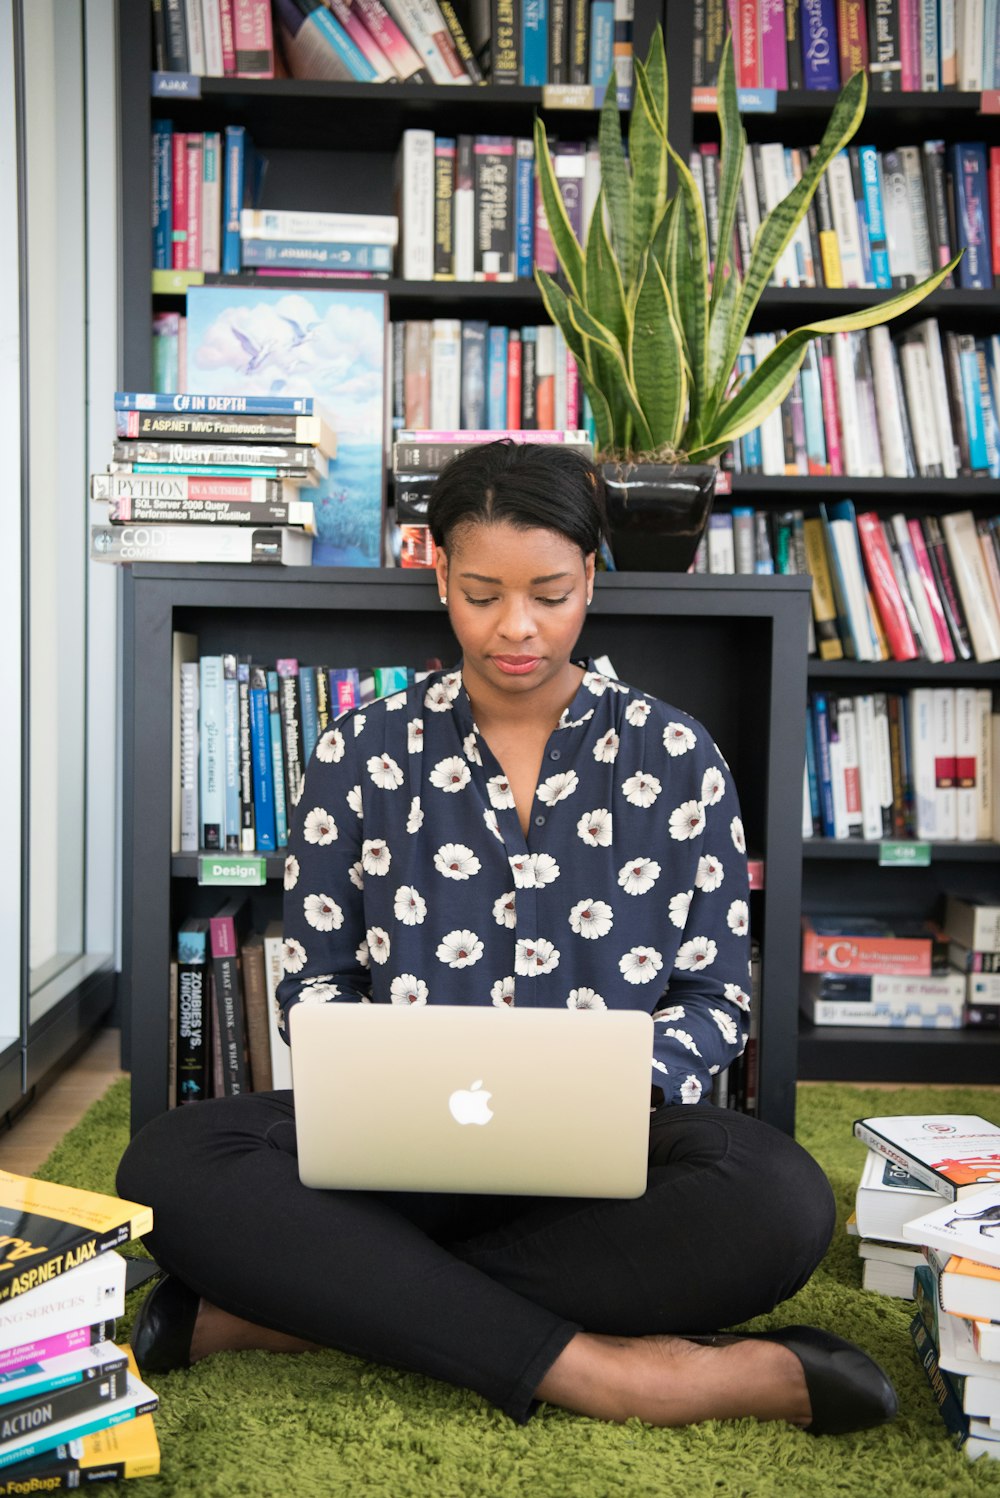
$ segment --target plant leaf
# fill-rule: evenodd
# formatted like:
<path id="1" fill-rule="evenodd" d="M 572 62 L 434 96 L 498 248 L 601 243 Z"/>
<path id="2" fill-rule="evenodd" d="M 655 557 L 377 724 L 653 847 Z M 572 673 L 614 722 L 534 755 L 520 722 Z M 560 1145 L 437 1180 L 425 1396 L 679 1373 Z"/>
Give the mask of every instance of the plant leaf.
<path id="1" fill-rule="evenodd" d="M 610 86 L 606 91 L 599 122 L 599 146 L 602 187 L 607 205 L 611 228 L 611 237 L 624 285 L 630 286 L 634 276 L 635 251 L 632 233 L 632 181 L 625 155 L 615 88 Z"/>
<path id="2" fill-rule="evenodd" d="M 570 304 L 566 294 L 548 273 L 536 267 L 535 278 L 541 292 L 545 308 L 553 322 L 560 328 L 570 351 L 576 360 L 579 376 L 591 402 L 596 430 L 597 451 L 610 451 L 616 446 L 614 424 L 611 410 L 601 385 L 595 381 L 592 349 L 571 318 L 569 309 Z"/>
<path id="3" fill-rule="evenodd" d="M 613 361 L 616 378 L 620 381 L 619 392 L 625 401 L 634 427 L 635 439 L 640 451 L 649 451 L 652 446 L 651 434 L 635 390 L 622 347 L 612 332 L 600 323 L 579 303 L 570 300 L 569 307 L 570 316 L 577 328 Z"/>
<path id="4" fill-rule="evenodd" d="M 629 350 L 634 385 L 641 402 L 651 435 L 653 450 L 667 444 L 677 447 L 687 401 L 687 382 L 681 334 L 673 312 L 670 295 L 664 275 L 654 257 L 647 253 L 644 259 Z"/>
<path id="5" fill-rule="evenodd" d="M 603 209 L 603 192 L 598 197 L 591 221 L 587 244 L 585 268 L 586 306 L 598 320 L 612 331 L 623 348 L 627 347 L 629 340 L 630 318 L 620 270 L 607 235 Z"/>
<path id="6" fill-rule="evenodd" d="M 720 131 L 720 159 L 717 247 L 709 312 L 710 324 L 714 317 L 729 278 L 735 271 L 732 261 L 733 235 L 746 146 L 746 134 L 741 123 L 736 87 L 731 34 L 727 34 L 722 52 L 717 93 L 717 109 Z"/>
<path id="7" fill-rule="evenodd" d="M 704 445 L 729 442 L 753 429 L 787 394 L 810 341 L 823 334 L 856 331 L 884 323 L 916 306 L 952 273 L 961 258 L 959 254 L 946 266 L 915 287 L 901 292 L 871 308 L 821 320 L 796 328 L 786 335 L 750 375 L 735 396 L 720 409 L 716 418 L 703 432 Z"/>
<path id="8" fill-rule="evenodd" d="M 574 295 L 582 297 L 584 285 L 584 261 L 583 252 L 569 221 L 555 175 L 543 121 L 536 116 L 534 124 L 535 167 L 549 229 L 558 260 Z"/>
<path id="9" fill-rule="evenodd" d="M 701 404 L 706 388 L 708 309 L 708 244 L 704 213 L 700 196 L 689 168 L 668 141 L 667 149 L 677 173 L 680 210 L 673 216 L 671 253 L 666 272 L 667 282 L 684 336 L 686 355 L 691 374 L 689 423 L 696 425 L 700 419 Z"/>
<path id="10" fill-rule="evenodd" d="M 629 152 L 632 171 L 632 219 L 633 241 L 636 262 L 649 242 L 666 203 L 667 177 L 666 126 L 652 84 L 642 63 L 637 59 L 635 63 L 636 91 L 629 132 Z M 640 274 L 636 263 L 636 277 Z"/>

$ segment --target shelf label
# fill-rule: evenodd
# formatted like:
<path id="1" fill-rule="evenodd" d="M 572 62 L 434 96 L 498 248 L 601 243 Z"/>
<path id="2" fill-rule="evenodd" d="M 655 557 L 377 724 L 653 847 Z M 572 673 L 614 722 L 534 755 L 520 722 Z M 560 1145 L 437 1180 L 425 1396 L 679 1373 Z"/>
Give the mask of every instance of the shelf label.
<path id="1" fill-rule="evenodd" d="M 980 113 L 990 115 L 1000 114 L 1000 88 L 991 90 L 984 90 L 981 95 Z"/>
<path id="2" fill-rule="evenodd" d="M 174 72 L 153 72 L 152 77 L 152 94 L 153 98 L 178 97 L 190 99 L 201 99 L 201 75 Z"/>
<path id="3" fill-rule="evenodd" d="M 266 858 L 260 857 L 217 855 L 208 854 L 199 856 L 198 875 L 198 885 L 259 886 L 266 882 Z"/>
<path id="4" fill-rule="evenodd" d="M 878 863 L 880 867 L 901 867 L 906 866 L 922 868 L 930 866 L 931 860 L 931 842 L 909 841 L 895 841 L 889 840 L 879 842 Z"/>
<path id="5" fill-rule="evenodd" d="M 595 106 L 595 91 L 592 85 L 553 85 L 549 84 L 542 87 L 542 108 L 573 110 L 593 110 Z"/>
<path id="6" fill-rule="evenodd" d="M 740 113 L 770 114 L 777 113 L 777 91 L 772 88 L 741 88 L 736 91 Z M 717 88 L 700 86 L 692 89 L 691 108 L 693 113 L 715 113 L 717 108 Z"/>
<path id="7" fill-rule="evenodd" d="M 184 293 L 189 286 L 204 284 L 204 271 L 199 269 L 182 270 L 166 269 L 154 269 L 152 273 L 152 295 Z"/>

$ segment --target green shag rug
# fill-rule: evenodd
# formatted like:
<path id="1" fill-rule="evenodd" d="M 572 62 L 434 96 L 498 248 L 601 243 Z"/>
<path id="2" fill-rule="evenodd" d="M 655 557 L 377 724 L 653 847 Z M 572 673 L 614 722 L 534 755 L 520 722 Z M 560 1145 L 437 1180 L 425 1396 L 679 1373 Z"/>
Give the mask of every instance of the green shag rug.
<path id="1" fill-rule="evenodd" d="M 857 1498 L 958 1498 L 974 1494 L 1000 1494 L 1000 1460 L 971 1463 L 953 1446 L 934 1406 L 907 1332 L 910 1303 L 862 1291 L 855 1242 L 843 1232 L 865 1151 L 850 1133 L 854 1117 L 892 1112 L 975 1112 L 1000 1123 L 1000 1089 L 960 1088 L 890 1092 L 837 1084 L 799 1088 L 799 1138 L 825 1168 L 837 1195 L 839 1228 L 828 1255 L 807 1287 L 755 1328 L 806 1321 L 854 1339 L 883 1364 L 897 1386 L 902 1410 L 893 1426 L 842 1438 L 814 1438 L 789 1426 L 746 1419 L 671 1430 L 601 1423 L 546 1406 L 524 1427 L 517 1427 L 476 1395 L 330 1351 L 289 1357 L 258 1352 L 221 1354 L 192 1369 L 150 1379 L 161 1399 L 155 1419 L 162 1448 L 162 1471 L 137 1490 L 151 1498 L 250 1495 L 383 1498 L 548 1498 L 755 1498 L 771 1495 L 805 1498 L 842 1494 Z M 38 1175 L 93 1190 L 113 1192 L 116 1163 L 128 1139 L 129 1082 L 116 1083 L 53 1153 Z M 145 1292 L 145 1286 L 131 1295 L 122 1339 Z"/>

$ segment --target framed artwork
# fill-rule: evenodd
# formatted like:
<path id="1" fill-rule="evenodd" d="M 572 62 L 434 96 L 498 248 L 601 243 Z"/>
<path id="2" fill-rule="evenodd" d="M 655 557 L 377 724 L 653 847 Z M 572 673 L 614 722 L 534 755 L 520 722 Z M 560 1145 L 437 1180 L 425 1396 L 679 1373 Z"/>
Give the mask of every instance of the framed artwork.
<path id="1" fill-rule="evenodd" d="M 311 395 L 324 410 L 338 438 L 336 456 L 330 461 L 328 477 L 307 493 L 316 506 L 317 536 L 313 549 L 313 565 L 380 566 L 385 506 L 385 439 L 387 388 L 388 306 L 384 290 L 257 288 L 213 285 L 188 288 L 184 389 L 191 394 Z"/>

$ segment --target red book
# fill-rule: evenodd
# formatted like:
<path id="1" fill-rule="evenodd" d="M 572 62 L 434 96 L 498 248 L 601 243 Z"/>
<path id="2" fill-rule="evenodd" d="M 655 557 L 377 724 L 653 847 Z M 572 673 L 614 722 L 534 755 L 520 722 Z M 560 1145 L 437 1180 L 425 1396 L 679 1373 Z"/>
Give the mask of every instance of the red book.
<path id="1" fill-rule="evenodd" d="M 828 336 L 822 338 L 819 363 L 822 406 L 830 476 L 843 476 L 844 472 L 840 435 L 839 403 L 837 397 L 837 388 L 832 346 Z"/>
<path id="2" fill-rule="evenodd" d="M 1000 146 L 991 146 L 989 152 L 988 192 L 991 247 L 994 287 L 1000 287 Z"/>
<path id="3" fill-rule="evenodd" d="M 926 546 L 920 520 L 910 519 L 907 523 L 918 567 L 944 661 L 949 662 L 956 658 L 955 652 L 944 609 Z"/>
<path id="4" fill-rule="evenodd" d="M 738 86 L 744 88 L 758 88 L 761 82 L 760 47 L 760 35 L 757 0 L 737 0 L 738 20 L 738 31 L 735 40 L 737 48 L 736 62 Z"/>
<path id="5" fill-rule="evenodd" d="M 222 42 L 223 68 L 224 76 L 234 76 L 236 72 L 236 53 L 235 48 L 233 0 L 219 0 L 220 19 Z"/>
<path id="6" fill-rule="evenodd" d="M 837 15 L 838 42 L 840 77 L 846 83 L 855 72 L 868 70 L 868 56 L 867 24 L 864 0 L 838 0 Z"/>
<path id="7" fill-rule="evenodd" d="M 187 243 L 188 223 L 188 190 L 186 132 L 174 132 L 172 139 L 172 216 L 173 234 L 172 269 L 187 269 L 189 264 Z"/>
<path id="8" fill-rule="evenodd" d="M 908 619 L 895 575 L 880 519 L 875 512 L 863 512 L 856 515 L 858 534 L 870 587 L 893 659 L 900 661 L 916 659 L 919 653 Z"/>
<path id="9" fill-rule="evenodd" d="M 893 920 L 888 924 L 872 918 L 848 916 L 826 918 L 802 916 L 802 972 L 930 976 L 934 958 L 947 949 L 947 938 L 932 922 L 922 921 Z"/>
<path id="10" fill-rule="evenodd" d="M 507 353 L 507 370 L 506 403 L 508 427 L 519 427 L 521 419 L 522 363 L 522 348 L 519 330 L 511 330 L 508 340 Z M 576 426 L 575 422 L 567 424 Z"/>
<path id="11" fill-rule="evenodd" d="M 236 76 L 270 78 L 274 77 L 274 49 L 270 0 L 232 0 Z"/>

